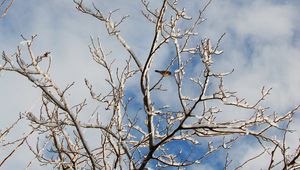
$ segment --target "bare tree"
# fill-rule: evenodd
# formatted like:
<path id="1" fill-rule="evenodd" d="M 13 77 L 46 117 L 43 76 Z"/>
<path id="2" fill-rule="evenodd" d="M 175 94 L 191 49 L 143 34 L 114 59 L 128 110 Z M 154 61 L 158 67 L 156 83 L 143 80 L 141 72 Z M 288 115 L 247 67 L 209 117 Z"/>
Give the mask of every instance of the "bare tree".
<path id="1" fill-rule="evenodd" d="M 0 4 L 0 9 L 3 8 L 3 12 L 2 10 L 1 13 L 0 14 L 1 14 L 0 18 L 2 18 L 6 15 L 8 11 L 11 7 L 14 1 L 15 0 L 6 1 L 8 0 L 2 0 L 2 2 Z"/>
<path id="2" fill-rule="evenodd" d="M 104 122 L 101 118 L 101 113 L 95 112 L 91 114 L 89 121 L 80 120 L 79 116 L 85 113 L 84 108 L 87 104 L 84 98 L 80 104 L 71 104 L 66 98 L 66 93 L 75 83 L 71 83 L 63 88 L 58 86 L 49 74 L 52 59 L 50 51 L 40 55 L 34 55 L 32 48 L 35 41 L 35 35 L 29 38 L 23 37 L 27 55 L 18 47 L 16 52 L 12 55 L 2 52 L 3 61 L 0 67 L 1 72 L 14 72 L 27 78 L 41 93 L 42 104 L 39 113 L 26 112 L 22 113 L 16 122 L 0 133 L 0 143 L 2 148 L 8 148 L 12 151 L 0 161 L 0 168 L 7 159 L 13 159 L 12 155 L 22 145 L 26 145 L 42 165 L 50 165 L 59 169 L 139 169 L 175 167 L 179 169 L 199 164 L 221 151 L 230 151 L 236 143 L 242 142 L 244 138 L 249 137 L 256 140 L 256 144 L 262 148 L 261 152 L 244 162 L 240 162 L 237 157 L 231 156 L 228 152 L 224 158 L 224 169 L 241 169 L 248 163 L 257 159 L 263 155 L 268 157 L 268 169 L 278 168 L 285 169 L 296 169 L 300 167 L 299 159 L 300 151 L 299 140 L 297 150 L 292 153 L 286 143 L 286 135 L 293 132 L 289 127 L 293 120 L 294 114 L 299 110 L 300 104 L 284 114 L 270 113 L 269 108 L 260 104 L 270 93 L 271 89 L 262 88 L 260 97 L 255 103 L 251 104 L 244 99 L 237 96 L 235 91 L 227 90 L 224 84 L 224 79 L 233 72 L 230 67 L 228 72 L 221 72 L 212 67 L 217 55 L 221 55 L 223 51 L 219 49 L 225 34 L 221 35 L 217 42 L 213 42 L 208 38 L 201 38 L 197 31 L 198 26 L 205 20 L 203 14 L 210 4 L 210 0 L 199 11 L 197 17 L 190 17 L 185 9 L 177 4 L 176 0 L 163 0 L 159 9 L 151 9 L 150 1 L 141 0 L 143 6 L 142 15 L 153 25 L 154 33 L 151 45 L 147 56 L 143 58 L 136 55 L 134 51 L 122 36 L 119 26 L 126 20 L 128 16 L 122 16 L 117 22 L 112 19 L 117 14 L 117 10 L 104 14 L 101 9 L 95 6 L 89 7 L 83 1 L 74 0 L 77 10 L 93 17 L 105 25 L 108 34 L 121 44 L 128 53 L 128 58 L 124 61 L 124 66 L 113 70 L 114 60 L 110 57 L 110 52 L 102 47 L 100 38 L 91 38 L 90 52 L 93 60 L 106 70 L 107 77 L 106 81 L 111 89 L 98 94 L 90 81 L 86 79 L 85 84 L 90 92 L 91 98 L 103 105 L 103 112 L 110 112 L 110 121 Z M 150 72 L 154 70 L 155 60 L 161 48 L 174 48 L 175 55 L 170 57 L 166 66 L 160 70 L 156 70 L 157 74 L 161 75 L 157 81 L 150 76 Z M 172 90 L 164 84 L 166 79 L 174 79 L 173 84 L 175 91 L 171 101 L 177 103 L 178 107 L 167 107 L 154 100 L 153 94 L 163 96 L 166 91 Z M 6 141 L 5 138 L 21 119 L 29 120 L 29 125 L 33 129 L 27 134 L 13 141 Z M 222 121 L 222 106 L 231 106 L 250 113 L 248 119 L 242 120 L 229 119 Z M 138 98 L 126 97 L 127 83 L 135 77 L 139 77 L 139 83 L 142 106 L 132 102 Z M 194 62 L 202 63 L 196 76 L 190 76 L 187 69 Z M 26 140 L 33 133 L 48 140 L 39 140 L 33 145 Z M 85 131 L 93 131 L 99 135 L 96 141 L 91 137 L 86 135 Z M 190 95 L 184 91 L 192 84 L 195 88 L 194 94 Z M 239 165 L 232 165 L 233 160 L 238 160 Z M 193 44 L 194 40 L 198 40 L 199 44 Z M 132 107 L 137 109 L 134 113 Z M 181 27 L 184 22 L 185 28 Z M 273 137 L 276 132 L 277 138 Z"/>

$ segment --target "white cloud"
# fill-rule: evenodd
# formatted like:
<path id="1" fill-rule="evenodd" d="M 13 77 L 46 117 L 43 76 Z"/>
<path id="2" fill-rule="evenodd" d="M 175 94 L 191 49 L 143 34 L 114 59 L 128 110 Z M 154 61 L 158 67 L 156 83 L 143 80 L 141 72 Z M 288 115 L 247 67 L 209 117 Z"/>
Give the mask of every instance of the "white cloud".
<path id="1" fill-rule="evenodd" d="M 224 32 L 228 33 L 220 46 L 224 50 L 217 67 L 221 70 L 235 68 L 235 72 L 227 78 L 226 84 L 251 100 L 258 94 L 260 88 L 264 85 L 268 87 L 275 87 L 271 94 L 277 97 L 279 93 L 282 97 L 289 99 L 297 100 L 297 95 L 293 92 L 297 91 L 297 84 L 300 80 L 296 75 L 299 70 L 297 66 L 299 63 L 299 50 L 296 45 L 297 41 L 293 40 L 294 35 L 299 32 L 297 19 L 296 17 L 299 12 L 293 3 L 276 4 L 271 1 L 252 1 L 240 3 L 230 3 L 223 1 L 214 1 L 214 3 L 209 9 L 207 14 L 208 18 L 207 23 L 204 24 L 204 34 L 208 32 L 208 35 Z M 282 103 L 281 107 L 288 106 L 291 102 L 287 100 Z M 269 102 L 272 103 L 278 106 L 278 102 Z"/>
<path id="2" fill-rule="evenodd" d="M 216 169 L 207 164 L 199 164 L 201 165 L 196 165 L 192 166 L 191 170 L 212 170 Z"/>

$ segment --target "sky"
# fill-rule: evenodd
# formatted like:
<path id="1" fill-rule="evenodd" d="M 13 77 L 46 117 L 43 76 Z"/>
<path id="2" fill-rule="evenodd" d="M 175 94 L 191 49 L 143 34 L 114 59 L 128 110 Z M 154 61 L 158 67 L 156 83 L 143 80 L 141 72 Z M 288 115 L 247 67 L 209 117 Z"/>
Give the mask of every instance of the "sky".
<path id="1" fill-rule="evenodd" d="M 226 88 L 236 90 L 239 96 L 243 96 L 251 102 L 257 100 L 263 86 L 272 87 L 271 95 L 263 104 L 271 107 L 272 111 L 283 113 L 300 103 L 299 89 L 300 85 L 300 19 L 300 1 L 290 0 L 214 0 L 205 13 L 206 20 L 199 28 L 200 37 L 209 37 L 215 43 L 223 33 L 227 33 L 219 47 L 225 52 L 213 63 L 217 69 L 223 71 L 229 71 L 234 68 L 234 73 L 225 79 Z M 20 35 L 28 37 L 37 33 L 38 36 L 34 43 L 34 53 L 41 54 L 50 50 L 53 61 L 51 71 L 51 76 L 61 88 L 75 81 L 75 86 L 71 89 L 69 98 L 70 103 L 78 103 L 89 96 L 88 91 L 84 86 L 84 78 L 88 79 L 99 89 L 107 89 L 104 79 L 106 75 L 103 69 L 93 62 L 89 52 L 90 36 L 95 37 L 99 36 L 102 41 L 103 47 L 108 51 L 113 50 L 112 56 L 121 60 L 116 61 L 117 66 L 121 66 L 122 58 L 129 56 L 114 38 L 108 36 L 102 23 L 91 17 L 77 11 L 72 1 L 66 0 L 32 0 L 20 1 L 16 0 L 7 15 L 0 20 L 0 50 L 12 55 L 18 45 L 25 49 L 20 43 L 22 39 Z M 40 91 L 34 88 L 26 79 L 11 73 L 0 73 L 0 101 L 1 105 L 0 118 L 0 130 L 15 120 L 21 112 L 39 109 Z M 106 13 L 110 10 L 119 9 L 118 16 L 129 14 L 130 17 L 121 25 L 121 33 L 142 60 L 147 54 L 153 33 L 153 26 L 145 21 L 141 13 L 141 2 L 137 0 L 127 1 L 117 0 L 111 1 L 106 0 L 99 2 L 94 2 Z M 19 169 L 25 165 L 29 158 L 23 158 L 28 151 L 22 148 L 12 162 L 8 161 L 4 168 L 8 169 L 13 167 Z M 170 50 L 162 49 L 154 67 L 159 69 L 164 65 L 168 55 L 173 54 Z M 203 5 L 197 0 L 182 2 L 188 11 L 195 12 Z M 289 136 L 291 146 L 296 145 L 300 136 L 300 131 Z M 163 104 L 168 102 L 168 94 L 158 98 Z M 264 166 L 262 161 L 260 164 L 249 164 L 246 169 L 250 169 L 258 165 Z M 201 168 L 214 169 L 210 164 L 203 164 Z M 133 89 L 139 85 L 131 81 L 129 87 Z M 159 0 L 151 1 L 153 7 L 157 7 Z M 254 152 L 249 151 L 244 154 L 245 158 Z M 95 108 L 98 104 L 90 104 L 89 108 Z M 293 129 L 300 129 L 297 124 L 293 124 Z M 22 134 L 22 131 L 16 131 L 15 135 Z M 295 121 L 299 120 L 299 116 L 296 115 Z M 194 70 L 201 66 L 195 65 Z M 170 85 L 173 81 L 166 81 Z M 240 147 L 247 148 L 246 144 Z M 150 74 L 155 77 L 155 72 Z M 20 162 L 15 165 L 15 161 Z M 134 94 L 134 90 L 130 93 Z"/>

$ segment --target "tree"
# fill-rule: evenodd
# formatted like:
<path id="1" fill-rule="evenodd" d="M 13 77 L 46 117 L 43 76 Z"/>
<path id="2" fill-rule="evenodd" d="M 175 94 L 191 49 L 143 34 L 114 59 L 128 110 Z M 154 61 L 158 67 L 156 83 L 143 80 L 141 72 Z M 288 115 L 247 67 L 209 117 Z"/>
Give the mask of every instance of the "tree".
<path id="1" fill-rule="evenodd" d="M 1 147 L 12 150 L 1 159 L 0 166 L 4 164 L 7 159 L 13 159 L 14 152 L 22 145 L 26 145 L 42 165 L 50 165 L 59 169 L 132 169 L 165 168 L 169 167 L 178 168 L 190 167 L 214 159 L 216 154 L 225 153 L 223 169 L 239 169 L 262 156 L 267 156 L 267 169 L 279 168 L 284 169 L 296 169 L 300 167 L 298 160 L 300 153 L 299 141 L 297 150 L 291 152 L 286 143 L 286 135 L 293 132 L 289 128 L 295 114 L 299 110 L 300 104 L 284 114 L 270 113 L 269 108 L 261 104 L 270 93 L 271 89 L 262 88 L 261 95 L 257 101 L 252 104 L 241 98 L 233 91 L 227 89 L 224 83 L 233 70 L 223 72 L 214 67 L 214 62 L 223 52 L 220 48 L 224 34 L 215 42 L 207 38 L 201 38 L 198 32 L 198 26 L 205 21 L 204 13 L 210 4 L 210 0 L 199 11 L 197 17 L 190 17 L 187 10 L 181 7 L 179 2 L 164 0 L 157 9 L 151 9 L 151 2 L 141 1 L 143 8 L 142 14 L 152 24 L 154 31 L 153 39 L 146 57 L 137 56 L 134 49 L 130 47 L 121 34 L 120 25 L 124 23 L 128 16 L 122 16 L 119 20 L 114 20 L 117 10 L 104 14 L 101 8 L 94 6 L 89 7 L 82 1 L 74 0 L 77 10 L 93 17 L 105 25 L 108 34 L 121 44 L 128 54 L 123 67 L 114 67 L 115 60 L 111 58 L 110 52 L 102 47 L 100 38 L 91 38 L 90 52 L 93 60 L 106 70 L 107 77 L 106 81 L 111 89 L 105 90 L 98 94 L 90 81 L 86 79 L 85 84 L 92 98 L 103 106 L 101 112 L 86 113 L 85 108 L 88 100 L 84 99 L 80 104 L 73 104 L 68 101 L 67 94 L 73 83 L 64 88 L 58 86 L 49 74 L 52 58 L 50 52 L 46 51 L 41 55 L 34 55 L 33 48 L 35 41 L 36 35 L 29 38 L 23 37 L 23 43 L 27 49 L 27 59 L 19 46 L 15 53 L 10 55 L 5 52 L 2 53 L 3 62 L 0 66 L 0 72 L 13 72 L 27 78 L 41 93 L 42 104 L 39 113 L 28 112 L 22 113 L 15 123 L 0 133 Z M 233 164 L 238 158 L 229 154 L 231 149 L 245 140 L 251 140 L 261 147 L 261 152 L 245 161 L 239 161 L 239 165 Z M 13 141 L 6 141 L 5 138 L 21 119 L 28 120 L 32 129 L 28 134 Z M 160 77 L 157 81 L 151 74 L 157 63 L 157 56 L 164 47 L 174 51 L 174 56 L 168 56 L 166 65 L 156 72 Z M 234 115 L 226 120 L 222 119 L 222 109 L 227 106 L 249 113 L 248 119 L 235 119 Z M 133 97 L 129 94 L 128 81 L 134 81 L 140 88 Z M 47 140 L 37 140 L 34 145 L 27 141 L 28 137 L 35 134 Z M 163 103 L 159 99 L 170 93 L 176 94 L 169 97 L 169 103 Z M 102 120 L 102 115 L 108 112 L 110 117 L 109 121 Z M 88 122 L 79 118 L 83 115 L 90 115 Z M 190 68 L 196 65 L 200 67 L 192 73 Z M 87 136 L 86 131 L 92 131 L 96 136 Z M 192 93 L 187 89 L 192 88 Z"/>
<path id="2" fill-rule="evenodd" d="M 6 0 L 2 0 L 1 4 L 0 5 L 0 9 L 3 7 L 4 9 L 5 10 L 1 11 L 0 15 L 1 14 L 0 18 L 3 18 L 11 7 L 12 3 L 13 5 L 14 0 L 9 0 L 11 1 L 6 2 Z M 6 5 L 8 6 L 4 7 L 6 4 L 7 3 L 9 3 Z"/>

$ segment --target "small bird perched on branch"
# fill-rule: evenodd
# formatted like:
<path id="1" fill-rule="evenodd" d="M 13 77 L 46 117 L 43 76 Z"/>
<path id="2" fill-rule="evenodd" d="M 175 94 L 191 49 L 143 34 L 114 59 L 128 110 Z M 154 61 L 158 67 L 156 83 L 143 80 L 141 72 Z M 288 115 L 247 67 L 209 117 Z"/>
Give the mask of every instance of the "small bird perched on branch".
<path id="1" fill-rule="evenodd" d="M 171 75 L 171 72 L 167 70 L 155 70 L 155 72 L 160 73 L 162 76 L 167 77 Z"/>

